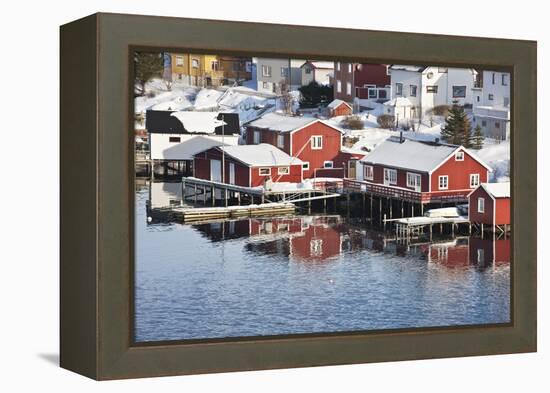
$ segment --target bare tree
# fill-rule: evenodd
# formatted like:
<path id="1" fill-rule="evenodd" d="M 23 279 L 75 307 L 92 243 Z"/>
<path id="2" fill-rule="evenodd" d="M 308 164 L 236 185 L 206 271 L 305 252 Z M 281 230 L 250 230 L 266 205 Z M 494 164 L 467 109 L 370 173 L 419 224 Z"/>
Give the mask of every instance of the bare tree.
<path id="1" fill-rule="evenodd" d="M 290 91 L 290 87 L 286 81 L 285 82 L 281 82 L 280 87 L 280 101 L 283 112 L 290 115 L 293 114 L 294 98 L 291 92 Z"/>

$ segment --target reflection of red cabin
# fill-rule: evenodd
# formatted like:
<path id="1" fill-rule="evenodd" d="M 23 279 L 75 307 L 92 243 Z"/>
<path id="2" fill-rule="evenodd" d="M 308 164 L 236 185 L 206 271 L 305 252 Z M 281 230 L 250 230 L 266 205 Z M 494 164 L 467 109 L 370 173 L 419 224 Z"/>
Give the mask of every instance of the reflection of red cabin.
<path id="1" fill-rule="evenodd" d="M 467 242 L 456 241 L 449 243 L 435 243 L 431 244 L 427 247 L 428 259 L 430 261 L 450 267 L 460 267 L 469 265 L 469 246 Z"/>
<path id="2" fill-rule="evenodd" d="M 323 218 L 314 218 L 309 222 L 304 220 L 302 229 L 302 233 L 298 236 L 292 236 L 290 240 L 291 251 L 293 256 L 299 260 L 308 261 L 322 261 L 338 255 L 341 253 L 342 242 L 340 232 L 334 225 L 338 225 L 337 219 Z"/>
<path id="3" fill-rule="evenodd" d="M 362 178 L 365 182 L 366 190 L 375 194 L 422 203 L 466 201 L 470 192 L 480 184 L 487 181 L 490 168 L 472 153 L 464 147 L 433 142 L 423 142 L 392 137 L 387 139 L 361 160 L 363 168 Z"/>
<path id="4" fill-rule="evenodd" d="M 194 156 L 194 176 L 203 179 L 248 187 L 263 186 L 267 181 L 299 183 L 303 181 L 302 174 L 302 163 L 299 159 L 291 157 L 287 154 L 273 146 L 268 144 L 254 145 L 220 146 L 208 149 Z M 225 177 L 222 176 L 222 167 L 225 167 Z M 225 165 L 222 165 L 222 157 L 224 157 Z"/>
<path id="5" fill-rule="evenodd" d="M 510 239 L 490 239 L 470 238 L 470 261 L 472 264 L 484 266 L 493 264 L 498 265 L 510 263 Z"/>
<path id="6" fill-rule="evenodd" d="M 323 177 L 344 177 L 347 172 L 347 164 L 352 156 L 341 152 L 342 146 L 342 131 L 334 126 L 315 118 L 295 116 L 289 116 L 278 113 L 269 113 L 247 124 L 246 143 L 250 145 L 254 144 L 267 143 L 277 147 L 286 153 L 303 161 L 304 169 L 303 174 L 304 178 Z"/>
<path id="7" fill-rule="evenodd" d="M 352 114 L 353 112 L 351 105 L 350 105 L 346 102 L 338 99 L 334 99 L 327 107 L 329 111 L 329 116 L 331 117 L 342 116 L 348 116 Z"/>
<path id="8" fill-rule="evenodd" d="M 492 265 L 505 264 L 510 262 L 510 239 L 483 239 L 472 237 L 464 241 L 458 240 L 449 243 L 433 243 L 422 249 L 427 255 L 429 261 L 449 267 L 466 267 L 470 265 L 474 265 L 482 267 Z"/>
<path id="9" fill-rule="evenodd" d="M 469 218 L 472 223 L 498 226 L 503 225 L 509 225 L 511 220 L 510 213 L 510 182 L 504 183 L 485 183 L 476 188 L 469 196 Z"/>

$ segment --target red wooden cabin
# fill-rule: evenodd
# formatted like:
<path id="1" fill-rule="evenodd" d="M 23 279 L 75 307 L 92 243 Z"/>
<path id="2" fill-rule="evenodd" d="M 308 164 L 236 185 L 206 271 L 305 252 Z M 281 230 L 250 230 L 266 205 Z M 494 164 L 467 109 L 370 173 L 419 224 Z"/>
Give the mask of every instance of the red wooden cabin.
<path id="1" fill-rule="evenodd" d="M 503 183 L 483 183 L 472 192 L 469 196 L 469 221 L 476 224 L 481 224 L 493 226 L 507 226 L 511 223 L 510 210 L 510 182 Z"/>
<path id="2" fill-rule="evenodd" d="M 342 116 L 348 116 L 352 114 L 353 113 L 353 109 L 350 104 L 346 102 L 339 99 L 335 99 L 327 106 L 328 112 L 329 110 L 329 116 L 331 117 Z"/>
<path id="3" fill-rule="evenodd" d="M 387 139 L 361 160 L 363 169 L 361 186 L 363 190 L 376 195 L 423 204 L 445 202 L 466 202 L 469 194 L 482 183 L 487 182 L 491 168 L 468 150 L 461 146 L 451 145 L 434 142 L 424 142 L 392 137 Z"/>
<path id="4" fill-rule="evenodd" d="M 194 176 L 203 179 L 248 187 L 255 187 L 262 186 L 268 182 L 282 182 L 299 183 L 303 181 L 302 172 L 302 161 L 285 153 L 281 150 L 269 144 L 254 145 L 220 146 L 211 148 L 195 155 L 194 160 Z M 225 176 L 221 175 L 223 166 L 225 170 Z M 225 165 L 221 164 L 223 158 Z"/>
<path id="5" fill-rule="evenodd" d="M 267 143 L 277 147 L 286 153 L 303 161 L 303 178 L 326 177 L 346 177 L 349 159 L 353 159 L 352 155 L 342 153 L 342 130 L 323 121 L 315 118 L 283 115 L 278 113 L 269 113 L 247 124 L 246 143 L 251 144 Z M 322 176 L 317 172 L 322 170 Z"/>

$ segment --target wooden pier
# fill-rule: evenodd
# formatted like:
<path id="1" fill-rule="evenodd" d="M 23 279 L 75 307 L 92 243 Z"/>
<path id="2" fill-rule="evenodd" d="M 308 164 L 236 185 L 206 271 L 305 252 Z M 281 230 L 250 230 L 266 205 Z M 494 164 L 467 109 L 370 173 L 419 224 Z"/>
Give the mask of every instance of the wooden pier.
<path id="1" fill-rule="evenodd" d="M 434 226 L 439 226 L 439 233 L 443 233 L 444 226 L 447 225 L 450 227 L 451 235 L 454 237 L 459 225 L 466 225 L 468 228 L 468 233 L 471 234 L 472 227 L 468 219 L 465 217 L 460 216 L 456 217 L 430 217 L 421 216 L 417 217 L 410 217 L 394 219 L 384 219 L 384 224 L 391 222 L 395 223 L 395 229 L 396 239 L 400 239 L 408 241 L 413 237 L 420 237 L 427 229 L 430 241 L 433 239 L 433 230 Z"/>
<path id="2" fill-rule="evenodd" d="M 170 212 L 172 217 L 186 223 L 208 221 L 233 218 L 244 217 L 278 216 L 292 214 L 295 212 L 296 206 L 291 203 L 267 203 L 260 205 L 234 206 L 226 207 L 193 208 L 177 207 L 172 207 Z"/>

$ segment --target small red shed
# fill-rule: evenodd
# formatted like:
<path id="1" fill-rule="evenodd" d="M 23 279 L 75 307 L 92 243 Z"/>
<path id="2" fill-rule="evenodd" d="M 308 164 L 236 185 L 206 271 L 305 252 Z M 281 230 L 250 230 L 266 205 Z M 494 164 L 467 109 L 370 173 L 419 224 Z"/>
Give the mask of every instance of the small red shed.
<path id="1" fill-rule="evenodd" d="M 328 112 L 329 110 L 329 116 L 331 117 L 342 116 L 347 116 L 352 115 L 353 111 L 353 109 L 350 104 L 344 101 L 339 99 L 335 99 L 327 106 Z"/>
<path id="2" fill-rule="evenodd" d="M 503 182 L 501 183 L 483 183 L 469 194 L 469 219 L 471 223 L 489 225 L 499 227 L 503 226 L 507 228 L 511 221 L 510 212 L 510 182 Z"/>
<path id="3" fill-rule="evenodd" d="M 341 177 L 345 173 L 344 169 L 348 162 L 341 162 L 343 156 L 341 155 L 343 130 L 317 118 L 285 115 L 281 113 L 271 112 L 247 124 L 246 143 L 250 145 L 254 144 L 267 143 L 277 147 L 287 154 L 303 161 L 303 178 L 310 178 L 318 177 L 317 171 L 322 169 L 325 177 Z"/>
<path id="4" fill-rule="evenodd" d="M 299 183 L 303 181 L 302 170 L 303 162 L 297 158 L 290 156 L 281 150 L 269 144 L 262 143 L 258 145 L 219 146 L 208 149 L 194 156 L 194 176 L 198 178 L 246 187 L 254 187 L 263 186 L 268 182 L 282 182 Z M 222 173 L 222 168 L 225 168 L 225 177 Z"/>

